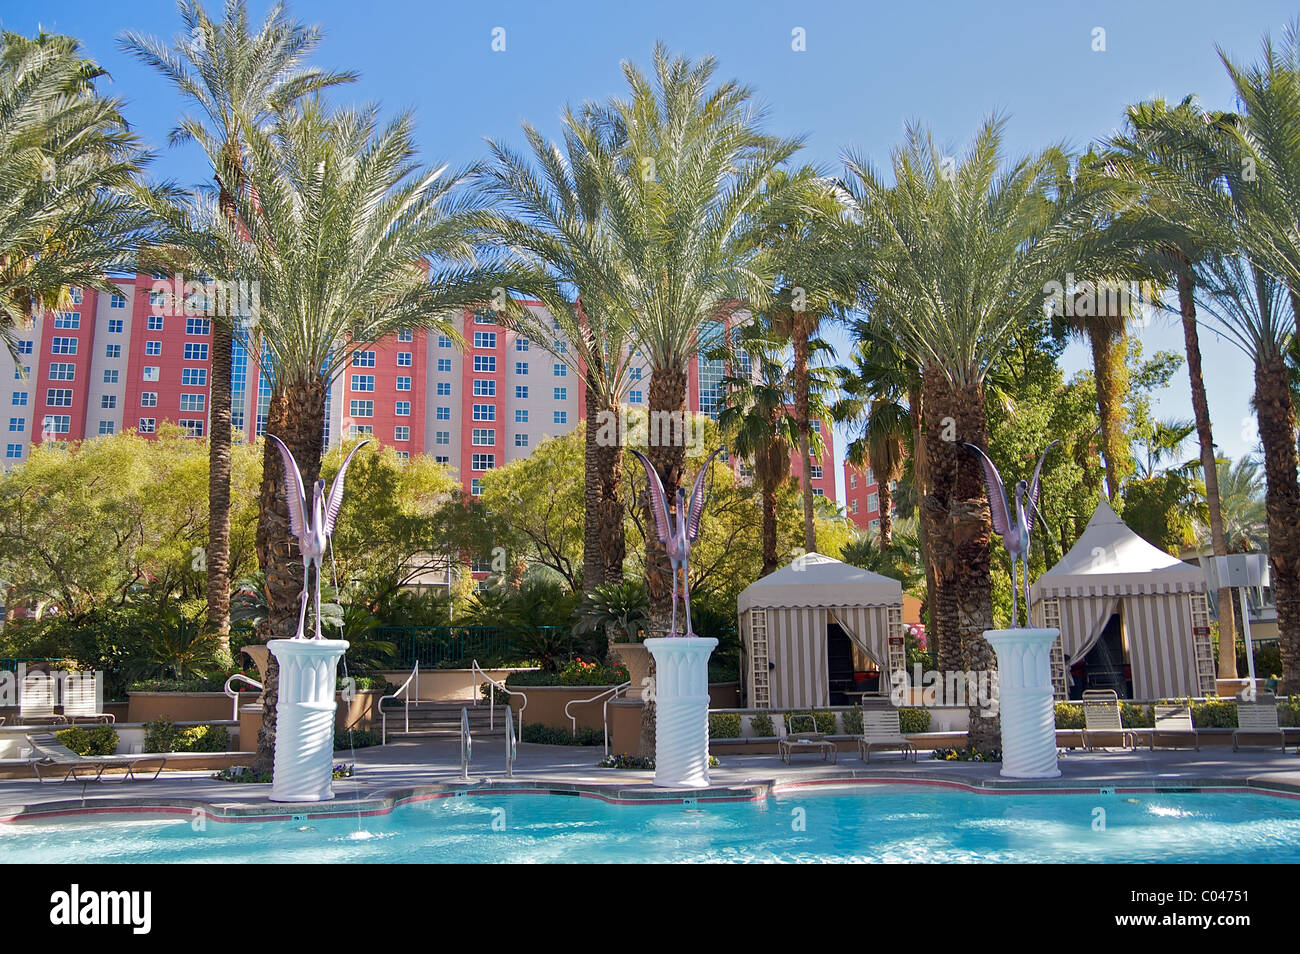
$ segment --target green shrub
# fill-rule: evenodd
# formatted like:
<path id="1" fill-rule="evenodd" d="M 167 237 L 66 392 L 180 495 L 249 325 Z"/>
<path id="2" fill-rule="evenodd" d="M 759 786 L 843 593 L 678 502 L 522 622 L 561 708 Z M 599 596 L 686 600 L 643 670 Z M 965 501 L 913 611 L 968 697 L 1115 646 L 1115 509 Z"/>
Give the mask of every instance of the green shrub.
<path id="1" fill-rule="evenodd" d="M 1154 711 L 1151 707 L 1133 704 L 1122 700 L 1120 705 L 1122 725 L 1128 728 L 1150 728 L 1154 726 Z"/>
<path id="2" fill-rule="evenodd" d="M 178 729 L 171 720 L 161 718 L 146 725 L 144 747 L 145 753 L 223 752 L 229 749 L 229 734 L 224 726 L 200 725 Z"/>
<path id="3" fill-rule="evenodd" d="M 621 664 L 613 667 L 596 662 L 576 658 L 557 671 L 537 670 L 511 673 L 506 680 L 506 686 L 512 688 L 526 686 L 610 686 L 629 681 L 630 676 L 626 667 Z"/>
<path id="4" fill-rule="evenodd" d="M 153 753 L 174 752 L 176 738 L 178 731 L 170 719 L 160 718 L 145 725 L 144 752 Z"/>
<path id="5" fill-rule="evenodd" d="M 807 733 L 814 730 L 813 723 L 815 723 L 815 731 L 825 735 L 832 735 L 836 733 L 836 717 L 834 712 L 805 710 L 801 712 L 785 713 L 785 724 L 787 732 Z"/>
<path id="6" fill-rule="evenodd" d="M 737 713 L 717 713 L 709 715 L 709 734 L 711 739 L 732 739 L 740 737 L 741 729 L 741 716 Z"/>
<path id="7" fill-rule="evenodd" d="M 770 714 L 764 713 L 753 715 L 750 722 L 752 732 L 755 737 L 773 737 L 775 733 L 772 719 Z"/>
<path id="8" fill-rule="evenodd" d="M 981 752 L 972 747 L 963 749 L 949 748 L 934 749 L 931 758 L 937 760 L 952 761 L 1002 762 L 1002 754 L 1000 749 L 992 749 L 987 752 Z"/>
<path id="9" fill-rule="evenodd" d="M 397 689 L 385 677 L 377 675 L 357 675 L 352 677 L 355 691 L 376 691 L 382 694 L 390 694 Z M 339 676 L 336 690 L 342 691 L 346 688 L 345 677 Z"/>
<path id="10" fill-rule="evenodd" d="M 603 731 L 589 728 L 578 728 L 576 736 L 568 730 L 558 729 L 530 722 L 524 726 L 520 736 L 521 742 L 554 745 L 603 746 L 605 739 Z"/>
<path id="11" fill-rule="evenodd" d="M 334 749 L 338 751 L 380 745 L 382 740 L 379 733 L 371 730 L 361 729 L 344 729 L 334 731 Z"/>
<path id="12" fill-rule="evenodd" d="M 597 767 L 631 770 L 653 770 L 655 766 L 655 759 L 637 756 L 620 755 L 611 754 L 597 763 Z"/>
<path id="13" fill-rule="evenodd" d="M 1237 711 L 1235 703 L 1229 700 L 1209 700 L 1191 705 L 1193 725 L 1197 728 L 1237 728 Z"/>
<path id="14" fill-rule="evenodd" d="M 1278 704 L 1278 713 L 1279 725 L 1283 727 L 1300 727 L 1300 695 L 1280 698 Z"/>
<path id="15" fill-rule="evenodd" d="M 853 736 L 858 736 L 862 734 L 863 730 L 863 714 L 860 708 L 855 707 L 851 710 L 842 714 L 841 721 L 843 733 Z"/>
<path id="16" fill-rule="evenodd" d="M 58 731 L 55 736 L 59 742 L 80 756 L 104 756 L 114 754 L 120 738 L 112 725 L 98 725 L 91 727 L 76 726 Z"/>
<path id="17" fill-rule="evenodd" d="M 906 734 L 924 733 L 929 731 L 931 723 L 931 715 L 929 711 L 923 708 L 900 708 L 899 712 L 901 733 Z"/>
<path id="18" fill-rule="evenodd" d="M 1054 707 L 1056 729 L 1083 729 L 1085 725 L 1084 711 L 1081 705 L 1059 702 Z"/>

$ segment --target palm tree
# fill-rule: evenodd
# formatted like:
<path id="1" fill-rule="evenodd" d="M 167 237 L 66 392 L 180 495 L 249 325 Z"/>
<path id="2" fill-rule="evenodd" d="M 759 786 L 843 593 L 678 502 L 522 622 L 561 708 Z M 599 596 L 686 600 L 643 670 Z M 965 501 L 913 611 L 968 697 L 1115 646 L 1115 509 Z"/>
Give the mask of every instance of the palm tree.
<path id="1" fill-rule="evenodd" d="M 586 403 L 583 588 L 589 591 L 604 583 L 621 584 L 625 554 L 624 515 L 621 494 L 623 456 L 620 409 L 630 383 L 627 340 L 629 317 L 625 310 L 627 277 L 611 238 L 599 183 L 588 149 L 601 147 L 589 117 L 567 110 L 564 116 L 564 147 L 548 142 L 529 123 L 523 126 L 536 173 L 526 158 L 489 139 L 494 162 L 481 173 L 482 188 L 496 206 L 483 211 L 482 225 L 491 242 L 519 261 L 512 284 L 547 307 L 544 317 L 517 305 L 502 312 L 502 321 L 568 365 L 583 382 Z"/>
<path id="2" fill-rule="evenodd" d="M 467 171 L 423 170 L 416 165 L 412 118 L 405 112 L 380 129 L 375 107 L 327 114 L 318 102 L 310 101 L 281 116 L 271 134 L 249 128 L 246 160 L 247 190 L 236 191 L 228 173 L 219 173 L 235 199 L 240 228 L 233 228 L 222 210 L 202 198 L 173 210 L 177 230 L 198 262 L 232 263 L 237 276 L 260 283 L 260 307 L 250 330 L 268 353 L 272 390 L 266 430 L 289 446 L 308 485 L 320 472 L 327 386 L 350 361 L 353 347 L 413 327 L 452 330 L 444 313 L 490 299 L 500 274 L 472 263 L 471 200 L 454 200 L 449 193 L 467 178 Z M 268 634 L 281 639 L 295 632 L 302 571 L 291 549 L 282 467 L 272 442 L 266 441 L 259 515 L 259 562 L 267 574 Z M 274 667 L 265 693 L 266 712 L 257 761 L 268 764 L 274 747 Z M 448 263 L 430 275 L 428 260 Z"/>
<path id="3" fill-rule="evenodd" d="M 1266 531 L 1265 484 L 1259 463 L 1250 456 L 1244 456 L 1235 461 L 1217 460 L 1218 484 L 1222 491 L 1223 530 L 1231 553 L 1263 551 L 1267 544 Z"/>
<path id="4" fill-rule="evenodd" d="M 72 287 L 86 287 L 109 293 L 116 291 L 104 273 L 133 267 L 138 246 L 158 240 L 158 231 L 140 198 L 139 173 L 150 158 L 121 115 L 121 100 L 101 96 L 95 85 L 105 72 L 81 54 L 81 44 L 74 38 L 41 32 L 33 39 L 8 31 L 0 35 L 0 338 L 16 356 L 15 328 L 28 326 L 34 312 L 68 306 Z"/>
<path id="5" fill-rule="evenodd" d="M 946 157 L 926 130 L 910 127 L 905 145 L 893 153 L 894 186 L 890 186 L 866 163 L 850 155 L 847 160 L 859 238 L 850 246 L 871 256 L 861 264 L 865 299 L 883 335 L 893 331 L 901 350 L 921 368 L 929 491 L 923 503 L 932 516 L 929 547 L 937 582 L 930 615 L 946 659 L 961 659 L 967 671 L 995 670 L 997 659 L 982 633 L 993 626 L 990 560 L 991 522 L 979 466 L 963 442 L 986 447 L 985 378 L 1000 349 L 1025 319 L 1043 307 L 1047 289 L 1093 264 L 1079 255 L 1076 235 L 1091 235 L 1102 193 L 1069 184 L 1069 162 L 1057 148 L 1007 165 L 1002 156 L 1003 122 L 992 118 L 984 123 L 967 153 L 961 159 Z M 999 745 L 1000 725 L 975 709 L 971 711 L 969 743 L 982 751 Z"/>
<path id="6" fill-rule="evenodd" d="M 237 219 L 235 195 L 245 189 L 244 157 L 249 130 L 267 130 L 278 111 L 319 90 L 356 79 L 356 73 L 323 71 L 304 64 L 322 38 L 322 30 L 293 22 L 280 2 L 273 5 L 256 34 L 252 34 L 245 0 L 226 0 L 223 20 L 216 24 L 197 0 L 178 0 L 178 10 L 187 33 L 172 44 L 129 30 L 120 38 L 122 47 L 166 77 L 187 101 L 198 107 L 200 117 L 184 116 L 170 134 L 171 145 L 198 141 L 211 161 L 219 191 L 219 207 L 233 227 Z M 212 323 L 209 437 L 209 536 L 206 556 L 208 624 L 227 647 L 230 624 L 229 540 L 232 420 L 231 365 L 236 322 L 243 316 L 218 315 Z"/>

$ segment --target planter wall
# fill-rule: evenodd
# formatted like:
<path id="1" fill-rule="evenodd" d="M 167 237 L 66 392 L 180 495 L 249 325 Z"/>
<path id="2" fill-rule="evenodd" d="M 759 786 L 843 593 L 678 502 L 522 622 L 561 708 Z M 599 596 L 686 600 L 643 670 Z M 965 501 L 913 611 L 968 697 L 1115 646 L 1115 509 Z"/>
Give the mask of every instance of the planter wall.
<path id="1" fill-rule="evenodd" d="M 611 703 L 609 708 L 611 729 L 611 753 L 634 756 L 639 754 L 643 703 L 638 699 L 619 699 Z"/>
<path id="2" fill-rule="evenodd" d="M 645 684 L 643 680 L 649 678 L 651 669 L 651 656 L 642 643 L 612 643 L 609 650 L 610 663 L 622 662 L 628 670 L 631 684 L 626 694 L 629 698 L 640 699 Z"/>
<path id="3" fill-rule="evenodd" d="M 509 688 L 525 693 L 527 698 L 527 705 L 522 718 L 529 724 L 537 724 L 570 732 L 574 724 L 564 712 L 565 706 L 571 702 L 592 699 L 614 686 L 526 686 Z M 583 705 L 574 705 L 571 710 L 579 729 L 603 730 L 604 700 Z M 518 697 L 511 696 L 509 702 L 515 713 L 517 726 L 522 702 Z"/>
<path id="4" fill-rule="evenodd" d="M 233 701 L 222 692 L 128 692 L 129 702 L 125 721 L 145 723 L 162 718 L 177 722 L 205 722 L 231 720 Z"/>
<path id="5" fill-rule="evenodd" d="M 379 700 L 385 693 L 375 690 L 357 690 L 350 701 L 344 701 L 341 692 L 338 697 L 338 710 L 335 727 L 341 730 L 346 729 L 363 730 L 378 729 L 380 721 Z"/>
<path id="6" fill-rule="evenodd" d="M 483 683 L 484 677 L 467 669 L 442 669 L 426 670 L 422 668 L 419 675 L 417 694 L 412 698 L 431 701 L 472 701 L 478 693 L 478 686 Z M 381 674 L 395 687 L 399 687 L 411 676 L 411 670 L 399 671 L 386 671 Z M 486 669 L 487 676 L 503 684 L 508 675 L 517 671 L 531 671 L 516 669 Z"/>

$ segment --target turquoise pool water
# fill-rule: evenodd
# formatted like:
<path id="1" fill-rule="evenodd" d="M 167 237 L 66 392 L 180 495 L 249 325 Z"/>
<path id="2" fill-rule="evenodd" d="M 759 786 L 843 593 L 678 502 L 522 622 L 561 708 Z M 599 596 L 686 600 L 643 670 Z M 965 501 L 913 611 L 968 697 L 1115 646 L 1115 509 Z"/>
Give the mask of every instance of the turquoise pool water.
<path id="1" fill-rule="evenodd" d="M 268 823 L 208 823 L 197 832 L 187 818 L 173 822 L 109 822 L 102 818 L 60 825 L 0 825 L 0 862 L 290 862 L 319 863 L 400 862 L 815 862 L 1300 862 L 1300 802 L 1253 793 L 1192 793 L 1125 795 L 994 795 L 910 786 L 876 786 L 790 791 L 759 802 L 648 806 L 613 805 L 586 797 L 492 794 L 444 798 L 403 806 L 386 816 Z"/>

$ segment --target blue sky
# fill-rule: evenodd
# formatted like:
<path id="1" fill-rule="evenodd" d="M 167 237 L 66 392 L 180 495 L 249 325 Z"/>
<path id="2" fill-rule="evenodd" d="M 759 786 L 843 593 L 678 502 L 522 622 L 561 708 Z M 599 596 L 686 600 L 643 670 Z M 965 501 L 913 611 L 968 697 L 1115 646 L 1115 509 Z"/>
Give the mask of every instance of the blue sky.
<path id="1" fill-rule="evenodd" d="M 1207 107 L 1232 108 L 1228 84 L 1214 44 L 1238 59 L 1254 57 L 1264 31 L 1278 33 L 1297 8 L 1268 0 L 1234 3 L 1179 0 L 1074 3 L 940 2 L 886 5 L 872 2 L 575 2 L 466 3 L 317 0 L 290 4 L 297 18 L 324 26 L 327 37 L 316 59 L 322 66 L 360 70 L 361 79 L 338 98 L 415 109 L 427 162 L 465 162 L 482 156 L 484 136 L 518 144 L 522 118 L 553 134 L 561 105 L 623 92 L 622 60 L 647 64 L 656 38 L 688 56 L 717 56 L 720 76 L 740 78 L 768 105 L 773 130 L 808 136 L 802 159 L 834 172 L 846 148 L 884 164 L 910 119 L 928 122 L 941 140 L 960 149 L 984 116 L 995 110 L 1008 116 L 1008 145 L 1018 155 L 1059 141 L 1079 148 L 1115 129 L 1128 103 L 1158 95 L 1174 100 L 1194 91 Z M 194 147 L 167 149 L 165 138 L 181 108 L 170 86 L 117 50 L 116 36 L 126 28 L 171 38 L 181 27 L 172 3 L 147 0 L 124 3 L 44 1 L 37 5 L 0 0 L 0 26 L 30 34 L 38 27 L 76 35 L 113 77 L 112 91 L 128 101 L 127 116 L 160 154 L 154 172 L 188 184 L 205 177 L 205 165 Z M 1209 401 L 1219 448 L 1233 458 L 1251 450 L 1255 441 L 1248 403 L 1252 387 L 1250 366 L 1238 352 L 1203 325 L 1202 336 Z M 1145 352 L 1182 349 L 1181 329 L 1163 318 L 1140 332 Z M 1185 370 L 1159 400 L 1158 415 L 1191 418 Z M 1090 365 L 1086 350 L 1072 345 L 1065 358 L 1067 373 Z M 505 51 L 492 50 L 493 29 L 505 29 Z M 806 49 L 791 49 L 795 28 L 802 28 Z M 1104 30 L 1104 51 L 1094 51 L 1096 29 Z M 258 17 L 268 4 L 253 0 Z"/>

